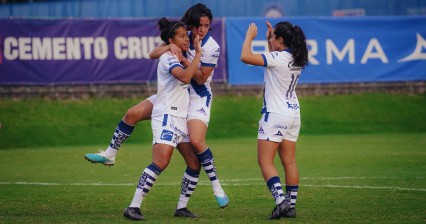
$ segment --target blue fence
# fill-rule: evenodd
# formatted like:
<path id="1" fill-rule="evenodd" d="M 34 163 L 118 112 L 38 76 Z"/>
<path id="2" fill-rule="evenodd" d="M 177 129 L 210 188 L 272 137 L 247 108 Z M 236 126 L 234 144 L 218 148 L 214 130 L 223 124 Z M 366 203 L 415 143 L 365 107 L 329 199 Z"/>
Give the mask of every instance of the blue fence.
<path id="1" fill-rule="evenodd" d="M 32 17 L 67 18 L 71 17 L 78 18 L 122 18 L 159 17 L 166 16 L 178 17 L 182 16 L 186 9 L 199 2 L 205 3 L 212 11 L 215 17 L 241 16 L 262 17 L 266 16 L 270 17 L 293 16 L 325 16 L 356 15 L 379 16 L 408 15 L 426 15 L 426 1 L 422 0 L 313 0 L 179 0 L 178 2 L 169 0 L 73 0 L 65 1 L 53 1 L 12 4 L 0 4 L 0 17 Z"/>

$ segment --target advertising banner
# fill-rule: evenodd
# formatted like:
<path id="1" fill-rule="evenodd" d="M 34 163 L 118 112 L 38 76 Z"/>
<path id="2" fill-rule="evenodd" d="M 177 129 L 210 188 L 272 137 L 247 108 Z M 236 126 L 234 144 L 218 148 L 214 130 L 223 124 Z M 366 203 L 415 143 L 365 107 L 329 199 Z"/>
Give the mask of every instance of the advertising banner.
<path id="1" fill-rule="evenodd" d="M 338 18 L 326 17 L 300 17 L 298 18 L 274 18 L 269 20 L 273 26 L 280 21 L 289 21 L 293 24 L 301 27 L 304 31 L 307 39 L 309 55 L 309 64 L 302 73 L 299 83 L 334 83 L 412 81 L 426 80 L 426 17 L 342 17 Z M 240 61 L 241 49 L 249 23 L 255 23 L 258 28 L 258 34 L 252 45 L 253 53 L 263 53 L 267 50 L 265 18 L 226 18 L 226 37 L 228 52 L 228 82 L 232 85 L 262 84 L 264 67 L 246 65 Z"/>
<path id="2" fill-rule="evenodd" d="M 159 36 L 160 32 L 156 24 L 159 19 L 0 19 L 0 84 L 35 84 L 39 85 L 54 84 L 109 83 L 127 83 L 155 81 L 157 60 L 149 60 L 149 53 L 154 47 L 163 42 Z M 216 19 L 212 25 L 212 35 L 220 46 L 224 45 L 223 24 L 222 19 Z M 215 72 L 214 80 L 225 80 L 226 74 L 225 48 L 223 48 L 219 62 Z"/>

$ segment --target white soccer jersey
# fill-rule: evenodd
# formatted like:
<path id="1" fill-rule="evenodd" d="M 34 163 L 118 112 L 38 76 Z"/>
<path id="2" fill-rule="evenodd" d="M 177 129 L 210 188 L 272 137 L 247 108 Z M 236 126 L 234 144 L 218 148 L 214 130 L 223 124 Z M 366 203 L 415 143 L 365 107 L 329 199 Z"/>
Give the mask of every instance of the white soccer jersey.
<path id="1" fill-rule="evenodd" d="M 183 67 L 180 63 L 178 59 L 169 51 L 160 56 L 158 65 L 157 70 L 157 94 L 152 113 L 152 117 L 167 114 L 173 115 L 179 117 L 187 117 L 189 101 L 189 94 L 188 92 L 189 84 L 185 84 L 180 81 L 173 76 L 170 71 L 174 68 L 178 66 Z"/>
<path id="2" fill-rule="evenodd" d="M 264 61 L 264 67 L 266 67 L 264 74 L 264 81 L 265 85 L 264 90 L 264 99 L 262 113 L 267 112 L 277 113 L 291 117 L 300 117 L 300 108 L 297 96 L 295 90 L 302 68 L 290 65 L 293 60 L 292 54 L 285 50 L 283 51 L 275 51 L 262 54 Z"/>
<path id="3" fill-rule="evenodd" d="M 210 36 L 210 33 L 207 34 L 203 39 L 201 43 L 202 50 L 202 54 L 201 61 L 199 67 L 201 66 L 216 67 L 220 53 L 220 48 L 216 41 Z M 203 85 L 199 85 L 193 80 L 191 80 L 191 87 L 190 94 L 196 94 L 201 97 L 206 96 L 212 96 L 210 84 L 215 71 L 213 70 L 209 77 Z M 189 61 L 193 61 L 196 53 L 194 47 L 191 42 L 190 49 L 186 53 L 187 57 Z M 189 32 L 188 35 L 191 39 L 191 32 Z"/>

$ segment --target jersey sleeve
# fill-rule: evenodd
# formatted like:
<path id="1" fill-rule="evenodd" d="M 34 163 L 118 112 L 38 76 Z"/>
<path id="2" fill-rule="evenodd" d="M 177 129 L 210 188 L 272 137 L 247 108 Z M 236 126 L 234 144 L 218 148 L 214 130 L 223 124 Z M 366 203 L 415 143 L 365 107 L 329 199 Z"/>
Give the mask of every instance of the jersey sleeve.
<path id="1" fill-rule="evenodd" d="M 264 59 L 264 67 L 273 67 L 277 66 L 282 65 L 283 62 L 281 56 L 280 58 L 279 52 L 275 51 L 271 52 L 269 52 L 262 54 L 262 58 Z"/>
<path id="2" fill-rule="evenodd" d="M 217 64 L 220 54 L 220 49 L 219 45 L 215 44 L 215 45 L 210 46 L 203 52 L 203 56 L 201 61 L 201 65 L 204 66 L 211 67 L 215 67 Z"/>
<path id="3" fill-rule="evenodd" d="M 180 67 L 184 68 L 183 66 L 176 57 L 175 55 L 171 54 L 166 54 L 165 59 L 164 61 L 163 59 L 163 66 L 164 64 L 171 75 L 171 71 L 176 67 Z"/>

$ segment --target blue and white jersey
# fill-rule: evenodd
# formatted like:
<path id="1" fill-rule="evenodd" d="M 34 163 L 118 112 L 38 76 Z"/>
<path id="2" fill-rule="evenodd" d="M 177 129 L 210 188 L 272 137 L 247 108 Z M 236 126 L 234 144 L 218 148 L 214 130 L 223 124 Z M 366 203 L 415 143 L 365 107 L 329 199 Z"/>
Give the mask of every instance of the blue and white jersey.
<path id="1" fill-rule="evenodd" d="M 209 32 L 203 39 L 201 43 L 202 51 L 201 61 L 199 67 L 204 66 L 213 67 L 217 67 L 218 59 L 220 55 L 220 48 L 216 41 L 211 37 Z M 204 84 L 200 85 L 193 80 L 191 80 L 191 88 L 190 93 L 191 95 L 196 94 L 201 97 L 206 96 L 211 97 L 212 94 L 210 85 L 212 78 L 214 74 L 214 69 Z M 196 53 L 193 45 L 191 42 L 190 48 L 186 53 L 188 60 L 192 62 L 194 58 Z M 188 35 L 191 40 L 191 32 L 189 32 Z"/>
<path id="2" fill-rule="evenodd" d="M 189 101 L 189 92 L 188 94 L 189 85 L 182 82 L 175 78 L 171 73 L 172 69 L 178 66 L 183 68 L 178 59 L 169 51 L 160 56 L 158 65 L 157 70 L 157 94 L 152 113 L 152 117 L 167 114 L 173 115 L 177 117 L 187 117 Z"/>
<path id="3" fill-rule="evenodd" d="M 264 74 L 264 81 L 265 85 L 264 90 L 264 99 L 262 113 L 269 112 L 285 115 L 291 117 L 300 117 L 300 108 L 295 89 L 300 76 L 302 68 L 300 67 L 292 66 L 293 56 L 287 49 L 283 51 L 275 51 L 262 54 L 264 62 L 264 67 L 266 67 Z"/>

